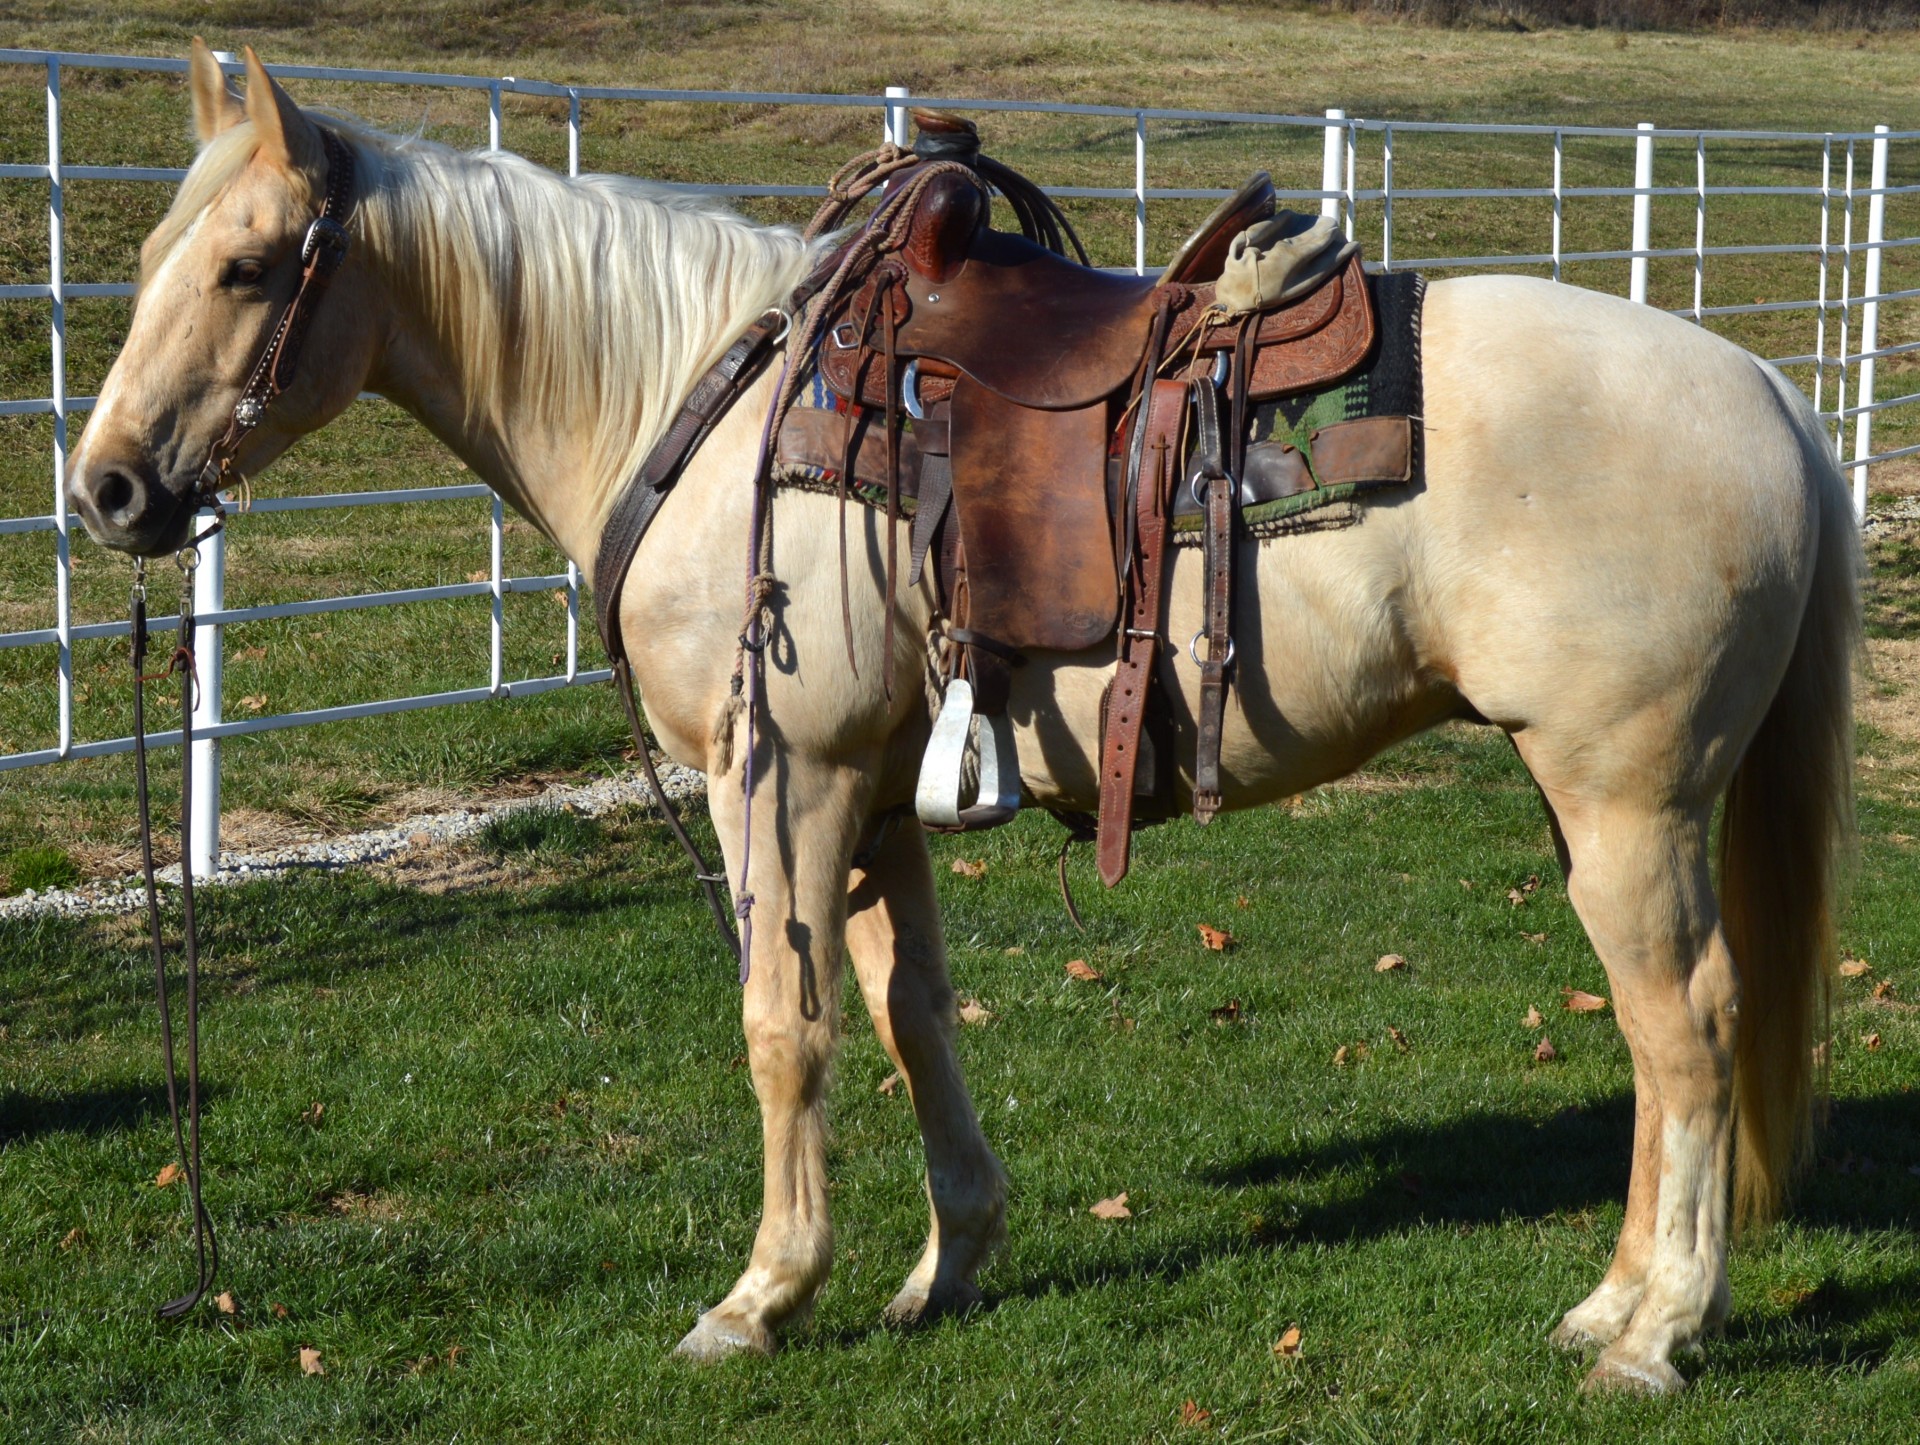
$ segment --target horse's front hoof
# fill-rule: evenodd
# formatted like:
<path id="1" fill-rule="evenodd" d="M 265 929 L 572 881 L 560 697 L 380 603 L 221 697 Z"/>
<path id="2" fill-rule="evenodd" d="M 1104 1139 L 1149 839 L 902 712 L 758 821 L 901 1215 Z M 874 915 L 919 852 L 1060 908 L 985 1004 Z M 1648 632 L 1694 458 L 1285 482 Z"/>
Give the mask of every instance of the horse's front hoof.
<path id="1" fill-rule="evenodd" d="M 946 1316 L 963 1313 L 976 1307 L 982 1299 L 982 1291 L 969 1280 L 929 1288 L 910 1281 L 883 1310 L 883 1323 L 895 1328 L 909 1329 L 931 1323 Z"/>
<path id="2" fill-rule="evenodd" d="M 738 1319 L 720 1317 L 717 1311 L 708 1311 L 679 1343 L 673 1352 L 675 1357 L 705 1365 L 741 1355 L 773 1356 L 777 1347 L 777 1338 L 766 1327 Z"/>
<path id="3" fill-rule="evenodd" d="M 1687 1388 L 1687 1382 L 1672 1365 L 1664 1361 L 1630 1361 L 1603 1354 L 1581 1385 L 1583 1393 L 1596 1394 L 1600 1393 L 1657 1396 L 1678 1394 Z"/>

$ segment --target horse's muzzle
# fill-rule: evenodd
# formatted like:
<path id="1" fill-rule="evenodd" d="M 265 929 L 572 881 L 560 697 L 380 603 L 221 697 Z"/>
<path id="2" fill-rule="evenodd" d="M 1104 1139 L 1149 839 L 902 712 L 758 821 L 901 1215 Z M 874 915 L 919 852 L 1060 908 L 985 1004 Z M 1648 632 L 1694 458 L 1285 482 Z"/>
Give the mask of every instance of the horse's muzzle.
<path id="1" fill-rule="evenodd" d="M 103 546 L 136 555 L 151 556 L 172 552 L 185 542 L 192 514 L 183 497 L 168 490 L 149 461 L 127 457 L 95 457 L 85 448 L 72 462 L 67 498 L 92 538 Z"/>

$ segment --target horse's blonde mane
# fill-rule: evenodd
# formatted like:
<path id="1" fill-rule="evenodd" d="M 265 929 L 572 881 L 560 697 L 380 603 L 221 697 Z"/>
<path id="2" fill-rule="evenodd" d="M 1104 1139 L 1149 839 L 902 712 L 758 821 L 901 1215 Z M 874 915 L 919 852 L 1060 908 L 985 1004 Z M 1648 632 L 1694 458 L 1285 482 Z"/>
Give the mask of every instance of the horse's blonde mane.
<path id="1" fill-rule="evenodd" d="M 425 139 L 392 137 L 329 114 L 324 121 L 353 148 L 356 158 L 355 243 L 366 247 L 397 296 L 417 309 L 460 372 L 469 423 L 503 429 L 512 403 L 533 397 L 549 421 L 588 441 L 589 485 L 605 486 L 632 473 L 699 376 L 755 317 L 782 303 L 803 276 L 812 250 L 792 228 L 758 225 L 705 197 L 628 178 L 595 175 L 566 179 L 507 152 L 462 153 Z M 253 154 L 252 126 L 242 122 L 207 144 L 143 255 L 143 274 L 152 273 Z"/>

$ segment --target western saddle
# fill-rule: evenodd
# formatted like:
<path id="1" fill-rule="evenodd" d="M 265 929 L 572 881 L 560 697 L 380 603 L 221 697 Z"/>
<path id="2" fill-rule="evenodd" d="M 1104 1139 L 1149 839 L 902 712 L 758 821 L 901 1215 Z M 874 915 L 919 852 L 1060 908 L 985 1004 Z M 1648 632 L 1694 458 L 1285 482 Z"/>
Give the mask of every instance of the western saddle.
<path id="1" fill-rule="evenodd" d="M 1345 481 L 1411 478 L 1411 420 L 1369 416 L 1314 431 L 1309 456 L 1285 440 L 1250 441 L 1250 408 L 1338 383 L 1368 361 L 1378 327 L 1360 256 L 1333 224 L 1277 212 L 1271 178 L 1263 171 L 1207 218 L 1157 280 L 1092 269 L 1066 217 L 1033 183 L 983 154 L 971 122 L 916 110 L 920 135 L 911 153 L 885 149 L 842 168 L 810 235 L 838 227 L 860 197 L 879 192 L 878 208 L 818 268 L 796 298 L 797 332 L 772 426 L 774 464 L 832 478 L 843 503 L 856 490 L 887 507 L 887 587 L 897 587 L 896 537 L 908 519 L 908 581 L 931 569 L 944 629 L 944 697 L 921 768 L 915 807 L 925 825 L 945 831 L 997 826 L 1018 811 L 1022 789 L 1007 705 L 1012 673 L 1032 650 L 1080 651 L 1112 642 L 1118 663 L 1103 711 L 1097 820 L 1063 814 L 1075 831 L 1097 835 L 1100 872 L 1109 887 L 1125 875 L 1136 810 L 1165 817 L 1169 774 L 1146 731 L 1162 629 L 1162 590 L 1175 515 L 1199 516 L 1205 583 L 1204 626 L 1186 646 L 1202 672 L 1192 809 L 1206 823 L 1222 805 L 1219 746 L 1232 667 L 1233 562 L 1239 509 Z M 629 490 L 663 492 L 766 347 L 749 332 L 716 370 L 732 390 L 702 382 L 669 439 Z M 637 538 L 616 524 L 605 540 L 596 581 L 616 589 Z M 990 226 L 996 191 L 1020 220 L 1020 235 Z M 816 371 L 827 406 L 794 406 L 797 388 Z M 603 592 L 601 629 L 619 668 L 625 657 Z"/>
<path id="2" fill-rule="evenodd" d="M 1033 649 L 1079 651 L 1115 639 L 1119 665 L 1104 711 L 1097 830 L 1102 877 L 1111 885 L 1124 875 L 1161 626 L 1161 591 L 1173 512 L 1200 511 L 1206 558 L 1206 626 L 1190 645 L 1203 673 L 1193 809 L 1203 823 L 1221 807 L 1218 749 L 1231 666 L 1234 523 L 1238 507 L 1336 481 L 1349 472 L 1407 471 L 1410 433 L 1407 418 L 1371 418 L 1328 426 L 1315 440 L 1311 469 L 1296 447 L 1246 443 L 1249 405 L 1337 383 L 1367 360 L 1377 329 L 1360 257 L 1331 224 L 1275 224 L 1275 188 L 1263 171 L 1213 213 L 1155 280 L 1078 265 L 1031 238 L 992 229 L 987 174 L 1005 195 L 1023 189 L 1016 215 L 1052 205 L 1036 189 L 981 156 L 971 122 L 918 111 L 920 157 L 958 163 L 928 178 L 906 208 L 897 244 L 881 248 L 863 280 L 825 302 L 817 364 L 837 409 L 802 428 L 783 426 L 777 456 L 857 481 L 877 479 L 890 498 L 914 497 L 909 581 L 932 555 L 950 650 L 944 700 L 923 763 L 915 807 L 930 828 L 993 827 L 1018 810 L 1021 786 L 1006 709 L 1011 670 Z M 1277 305 L 1230 312 L 1216 295 L 1231 253 L 1255 227 L 1290 240 L 1312 231 Z M 962 807 L 967 754 L 979 758 L 975 801 Z M 895 190 L 914 183 L 911 167 L 887 182 Z"/>

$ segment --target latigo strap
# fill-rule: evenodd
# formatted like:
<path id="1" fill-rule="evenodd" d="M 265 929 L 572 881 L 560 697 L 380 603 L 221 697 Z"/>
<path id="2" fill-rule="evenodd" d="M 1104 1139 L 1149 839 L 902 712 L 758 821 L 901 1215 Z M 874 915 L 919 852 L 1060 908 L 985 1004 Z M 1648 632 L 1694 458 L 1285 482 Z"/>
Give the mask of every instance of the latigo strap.
<path id="1" fill-rule="evenodd" d="M 1166 558 L 1168 497 L 1177 475 L 1177 440 L 1185 406 L 1186 385 L 1179 381 L 1154 380 L 1136 431 L 1135 541 L 1122 653 L 1109 694 L 1101 756 L 1097 858 L 1102 881 L 1111 888 L 1128 872 L 1135 783 L 1143 722 L 1151 690 L 1160 626 L 1161 588 Z"/>

